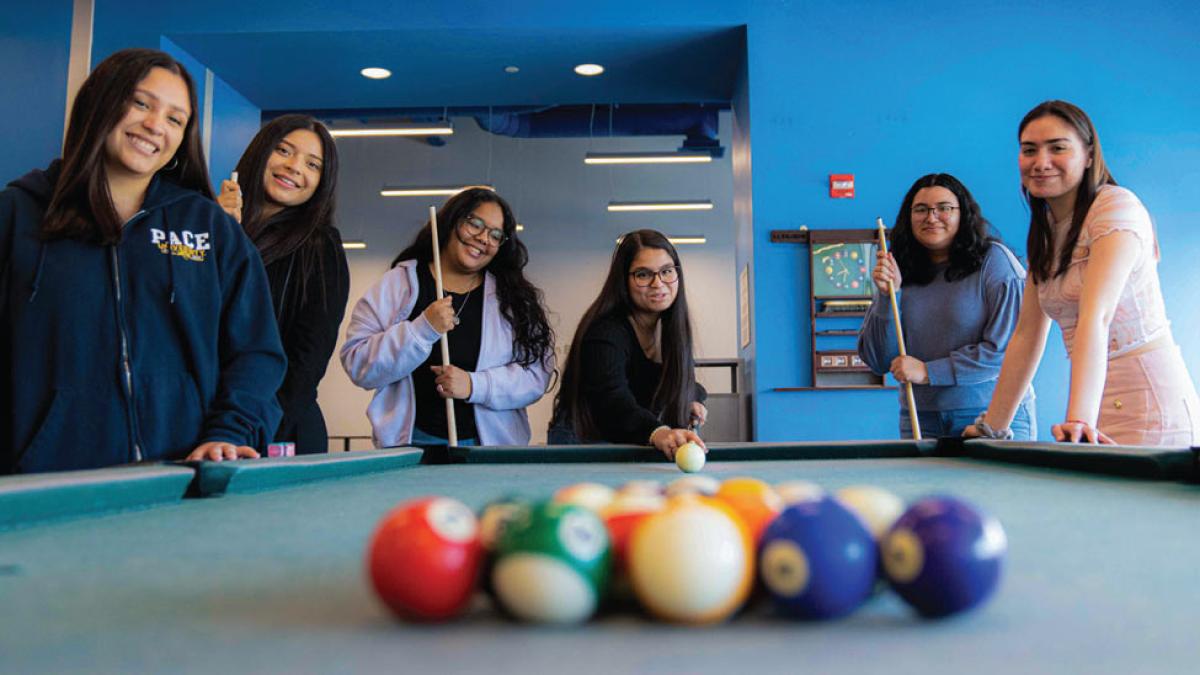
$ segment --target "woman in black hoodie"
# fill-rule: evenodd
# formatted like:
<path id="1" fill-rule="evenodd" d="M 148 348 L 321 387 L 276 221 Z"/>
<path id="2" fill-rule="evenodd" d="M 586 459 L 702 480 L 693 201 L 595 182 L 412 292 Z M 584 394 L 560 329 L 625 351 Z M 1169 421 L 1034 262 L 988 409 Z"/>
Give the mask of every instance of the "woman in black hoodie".
<path id="1" fill-rule="evenodd" d="M 325 453 L 328 449 L 327 428 L 317 400 L 317 390 L 333 351 L 349 294 L 349 274 L 340 236 L 333 223 L 338 162 L 336 147 L 326 127 L 308 115 L 288 114 L 270 121 L 254 138 L 237 164 L 237 181 L 224 180 L 218 201 L 227 213 L 239 221 L 260 252 L 268 274 L 275 315 L 288 359 L 288 371 L 277 398 L 285 413 L 274 440 L 295 443 L 297 454 Z"/>

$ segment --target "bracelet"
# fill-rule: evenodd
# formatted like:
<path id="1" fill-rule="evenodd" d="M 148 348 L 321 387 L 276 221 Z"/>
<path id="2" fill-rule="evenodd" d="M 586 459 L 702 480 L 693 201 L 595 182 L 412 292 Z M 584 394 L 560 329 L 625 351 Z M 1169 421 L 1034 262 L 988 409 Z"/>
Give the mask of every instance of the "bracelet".
<path id="1" fill-rule="evenodd" d="M 648 438 L 648 445 L 654 446 L 653 437 L 659 430 L 666 429 L 670 429 L 669 425 L 661 425 L 652 430 Z"/>
<path id="2" fill-rule="evenodd" d="M 1063 422 L 1063 424 L 1078 424 L 1091 428 L 1094 426 L 1085 421 L 1077 419 L 1068 419 Z"/>
<path id="3" fill-rule="evenodd" d="M 1010 440 L 1015 436 L 1010 428 L 998 429 L 994 429 L 984 421 L 987 412 L 980 414 L 976 419 L 974 424 L 983 437 L 1000 440 Z"/>

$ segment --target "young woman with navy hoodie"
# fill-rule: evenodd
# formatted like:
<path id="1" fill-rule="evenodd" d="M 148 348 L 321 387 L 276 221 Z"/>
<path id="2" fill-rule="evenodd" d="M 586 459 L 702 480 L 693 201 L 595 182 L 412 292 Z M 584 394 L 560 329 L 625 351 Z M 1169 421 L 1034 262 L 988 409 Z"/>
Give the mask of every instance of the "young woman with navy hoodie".
<path id="1" fill-rule="evenodd" d="M 185 69 L 171 57 L 155 50 L 133 49 L 116 52 L 100 64 L 80 88 L 73 106 L 62 159 L 13 183 L 0 194 L 0 310 L 0 472 L 30 472 L 92 468 L 145 460 L 254 458 L 277 427 L 281 414 L 274 395 L 287 367 L 275 322 L 266 320 L 272 306 L 262 261 L 241 228 L 214 203 L 197 131 L 195 86 Z"/>

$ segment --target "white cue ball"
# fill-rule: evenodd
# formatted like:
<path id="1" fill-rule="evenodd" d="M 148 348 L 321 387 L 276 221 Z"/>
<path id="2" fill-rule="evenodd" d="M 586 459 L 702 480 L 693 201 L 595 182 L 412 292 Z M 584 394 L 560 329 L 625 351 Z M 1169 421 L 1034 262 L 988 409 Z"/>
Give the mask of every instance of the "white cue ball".
<path id="1" fill-rule="evenodd" d="M 693 473 L 698 472 L 704 467 L 706 460 L 706 455 L 704 450 L 697 444 L 693 442 L 687 442 L 677 448 L 675 454 L 675 463 L 681 470 L 687 473 Z"/>

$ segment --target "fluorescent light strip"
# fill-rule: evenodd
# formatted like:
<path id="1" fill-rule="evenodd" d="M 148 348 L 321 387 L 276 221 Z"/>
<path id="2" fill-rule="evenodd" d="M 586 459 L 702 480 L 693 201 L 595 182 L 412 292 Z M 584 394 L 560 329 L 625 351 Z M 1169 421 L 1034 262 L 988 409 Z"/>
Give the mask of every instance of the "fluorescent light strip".
<path id="1" fill-rule="evenodd" d="M 607 211 L 614 212 L 674 211 L 688 211 L 711 210 L 715 207 L 710 200 L 695 201 L 659 202 L 610 202 L 607 207 Z"/>
<path id="2" fill-rule="evenodd" d="M 435 125 L 433 126 L 393 127 L 383 128 L 341 129 L 329 130 L 332 137 L 392 137 L 453 135 L 454 131 L 451 125 Z"/>
<path id="3" fill-rule="evenodd" d="M 705 236 L 701 235 L 699 236 L 690 236 L 668 237 L 668 241 L 673 244 L 677 245 L 706 244 L 707 240 Z M 624 237 L 618 237 L 615 243 L 620 244 Z"/>
<path id="4" fill-rule="evenodd" d="M 524 227 L 523 224 L 517 224 L 515 228 L 515 231 L 520 232 L 524 231 Z"/>
<path id="5" fill-rule="evenodd" d="M 477 187 L 494 190 L 493 186 L 481 185 L 465 185 L 463 186 L 438 186 L 416 187 L 385 187 L 380 191 L 380 195 L 384 197 L 403 197 L 426 196 L 452 196 L 466 189 Z"/>
<path id="6" fill-rule="evenodd" d="M 627 164 L 691 163 L 708 163 L 713 161 L 711 153 L 679 152 L 645 152 L 611 153 L 588 152 L 585 157 L 585 164 L 598 165 Z"/>
<path id="7" fill-rule="evenodd" d="M 367 249 L 367 245 L 365 241 L 345 240 L 347 241 L 343 241 L 343 248 L 346 250 L 363 250 Z"/>

